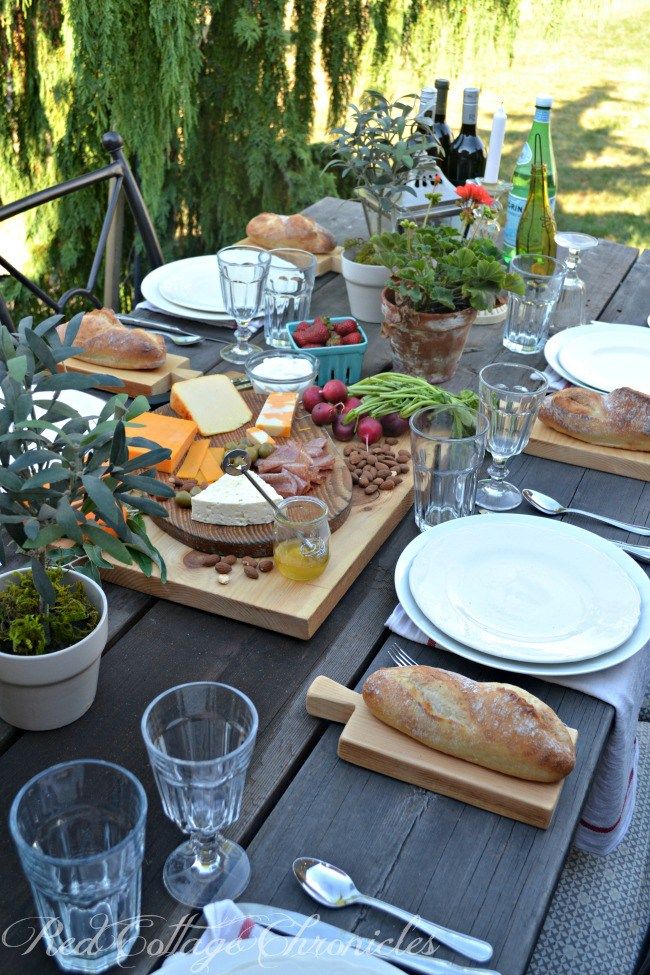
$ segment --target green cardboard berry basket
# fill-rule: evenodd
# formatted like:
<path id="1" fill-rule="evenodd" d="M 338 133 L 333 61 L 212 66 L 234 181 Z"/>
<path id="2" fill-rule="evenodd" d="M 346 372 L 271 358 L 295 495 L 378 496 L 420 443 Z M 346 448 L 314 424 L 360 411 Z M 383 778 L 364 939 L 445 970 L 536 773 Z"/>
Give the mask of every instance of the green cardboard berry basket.
<path id="1" fill-rule="evenodd" d="M 320 387 L 331 379 L 337 379 L 343 381 L 346 385 L 350 385 L 358 381 L 361 377 L 363 358 L 368 345 L 367 336 L 357 320 L 349 316 L 339 317 L 330 317 L 330 321 L 334 323 L 350 320 L 356 321 L 357 329 L 364 340 L 360 343 L 353 345 L 325 346 L 321 348 L 310 348 L 306 350 L 317 359 L 319 367 L 317 383 Z M 303 350 L 295 341 L 293 335 L 300 322 L 295 321 L 287 323 L 291 348 L 299 352 Z M 312 324 L 316 319 L 307 320 L 308 324 Z"/>

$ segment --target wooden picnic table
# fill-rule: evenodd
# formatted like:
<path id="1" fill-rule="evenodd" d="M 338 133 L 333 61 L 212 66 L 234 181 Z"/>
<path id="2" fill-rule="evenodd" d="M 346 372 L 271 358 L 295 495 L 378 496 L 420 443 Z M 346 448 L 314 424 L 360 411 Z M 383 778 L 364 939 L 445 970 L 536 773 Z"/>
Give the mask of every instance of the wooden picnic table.
<path id="1" fill-rule="evenodd" d="M 387 646 L 396 641 L 419 660 L 481 679 L 508 680 L 507 675 L 477 665 L 446 652 L 425 648 L 389 634 L 384 624 L 396 602 L 392 575 L 398 555 L 418 532 L 409 513 L 370 562 L 311 640 L 302 641 L 107 584 L 110 636 L 101 668 L 96 702 L 84 717 L 68 727 L 46 733 L 19 733 L 5 726 L 0 731 L 0 817 L 5 825 L 12 797 L 28 778 L 53 763 L 91 756 L 123 764 L 141 778 L 149 799 L 142 905 L 148 951 L 140 941 L 128 971 L 144 975 L 161 964 L 155 938 L 173 947 L 196 915 L 169 897 L 161 880 L 164 861 L 183 837 L 164 815 L 140 735 L 140 718 L 147 703 L 165 688 L 191 680 L 217 680 L 232 684 L 253 698 L 261 721 L 240 819 L 227 834 L 249 848 L 253 876 L 243 899 L 311 913 L 318 908 L 299 889 L 290 873 L 292 860 L 300 854 L 321 856 L 348 869 L 361 889 L 442 924 L 489 940 L 496 948 L 490 966 L 505 975 L 524 975 L 612 721 L 613 710 L 603 702 L 557 685 L 515 675 L 512 680 L 546 700 L 579 735 L 577 767 L 565 783 L 553 823 L 546 832 L 341 762 L 335 754 L 339 729 L 307 716 L 304 696 L 311 681 L 321 673 L 354 688 L 367 673 L 388 662 Z M 650 522 L 650 484 L 523 455 L 512 461 L 511 478 L 515 483 L 532 485 L 562 501 L 638 523 Z M 592 318 L 643 325 L 650 308 L 650 253 L 602 240 L 582 261 Z M 14 925 L 0 950 L 2 973 L 45 975 L 60 970 L 39 945 L 25 954 L 18 944 L 29 939 L 29 923 L 14 924 L 35 912 L 6 827 L 0 837 L 0 931 Z M 477 387 L 477 372 L 487 362 L 514 356 L 502 349 L 499 325 L 474 327 L 451 388 Z M 332 230 L 339 240 L 366 233 L 359 204 L 327 197 L 305 211 Z M 325 920 L 362 934 L 396 936 L 402 925 L 372 910 L 350 907 L 343 912 L 321 911 Z M 330 273 L 317 280 L 312 302 L 312 314 L 345 314 L 349 311 L 343 277 Z M 363 373 L 375 373 L 390 366 L 389 345 L 371 324 Z M 195 369 L 224 372 L 217 343 L 205 343 L 188 351 Z M 611 538 L 628 537 L 612 527 L 590 523 L 589 528 Z M 440 957 L 454 957 L 441 948 Z"/>

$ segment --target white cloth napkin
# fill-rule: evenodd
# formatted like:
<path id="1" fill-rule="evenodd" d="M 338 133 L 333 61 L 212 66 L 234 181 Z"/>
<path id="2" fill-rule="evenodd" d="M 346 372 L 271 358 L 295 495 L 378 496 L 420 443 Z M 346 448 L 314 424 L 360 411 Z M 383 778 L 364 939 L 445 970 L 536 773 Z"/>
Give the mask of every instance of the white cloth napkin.
<path id="1" fill-rule="evenodd" d="M 171 317 L 178 318 L 185 328 L 190 328 L 194 321 L 180 314 L 175 315 L 167 310 L 162 309 L 147 300 L 143 300 L 136 305 L 134 311 L 143 310 L 149 311 Z M 249 334 L 255 334 L 263 327 L 264 321 L 263 316 L 252 321 L 249 326 Z M 222 327 L 235 329 L 234 323 L 227 318 L 222 321 L 216 322 L 207 322 L 203 323 L 197 320 L 197 324 L 213 324 Z"/>
<path id="2" fill-rule="evenodd" d="M 554 391 L 560 390 L 565 388 L 571 384 L 566 380 L 549 365 L 541 372 L 546 378 L 548 382 L 548 386 L 549 390 Z"/>
<path id="3" fill-rule="evenodd" d="M 262 929 L 242 913 L 232 900 L 225 900 L 207 905 L 203 912 L 206 922 L 205 930 L 191 952 L 187 950 L 173 954 L 166 959 L 161 970 L 167 975 L 212 975 L 222 969 L 225 955 L 231 956 L 250 939 L 258 938 L 264 933 Z"/>
<path id="4" fill-rule="evenodd" d="M 612 705 L 616 711 L 613 725 L 601 756 L 587 800 L 574 839 L 575 845 L 579 850 L 600 855 L 611 853 L 623 840 L 631 822 L 635 804 L 638 768 L 638 745 L 636 731 L 639 712 L 650 674 L 650 643 L 645 648 L 626 661 L 599 672 L 579 676 L 543 679 L 580 691 Z M 385 624 L 390 630 L 415 642 L 436 646 L 408 617 L 399 603 Z"/>

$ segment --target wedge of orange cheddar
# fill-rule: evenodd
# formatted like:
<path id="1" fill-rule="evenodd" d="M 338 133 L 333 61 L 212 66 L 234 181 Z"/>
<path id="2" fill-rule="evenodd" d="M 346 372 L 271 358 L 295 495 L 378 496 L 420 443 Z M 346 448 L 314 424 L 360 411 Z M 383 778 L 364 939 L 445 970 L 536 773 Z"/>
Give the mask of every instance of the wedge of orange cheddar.
<path id="1" fill-rule="evenodd" d="M 292 423 L 298 399 L 298 392 L 272 392 L 268 397 L 257 419 L 255 426 L 273 437 L 288 438 L 291 434 Z"/>
<path id="2" fill-rule="evenodd" d="M 211 484 L 218 480 L 223 474 L 221 464 L 226 448 L 210 447 L 207 452 L 201 463 L 197 478 L 198 484 Z"/>
<path id="3" fill-rule="evenodd" d="M 182 419 L 150 412 L 146 412 L 130 420 L 126 426 L 126 435 L 131 438 L 142 437 L 170 450 L 172 455 L 167 459 L 159 462 L 156 466 L 159 471 L 167 473 L 173 473 L 183 460 L 186 454 L 198 432 L 197 424 L 192 420 Z M 134 458 L 144 454 L 151 448 L 140 446 L 129 446 L 129 457 Z"/>
<path id="4" fill-rule="evenodd" d="M 185 457 L 177 472 L 177 477 L 185 479 L 194 479 L 198 480 L 198 474 L 202 464 L 207 454 L 210 443 L 209 439 L 201 438 L 193 442 L 189 448 Z"/>

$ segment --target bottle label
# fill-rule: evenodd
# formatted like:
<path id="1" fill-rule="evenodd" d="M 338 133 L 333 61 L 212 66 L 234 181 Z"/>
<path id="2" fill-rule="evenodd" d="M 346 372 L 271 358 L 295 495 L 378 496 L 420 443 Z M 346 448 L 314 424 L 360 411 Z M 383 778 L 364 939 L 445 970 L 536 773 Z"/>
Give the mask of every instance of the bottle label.
<path id="1" fill-rule="evenodd" d="M 516 163 L 516 166 L 524 166 L 528 164 L 532 159 L 533 154 L 530 145 L 526 142 L 523 146 L 519 156 Z"/>
<path id="2" fill-rule="evenodd" d="M 462 120 L 463 124 L 475 125 L 477 122 L 478 107 L 476 103 L 471 103 L 463 105 Z"/>
<path id="3" fill-rule="evenodd" d="M 521 197 L 511 192 L 508 197 L 506 221 L 503 232 L 503 243 L 506 248 L 515 248 L 518 226 L 527 202 L 527 197 Z M 549 196 L 549 205 L 554 213 L 556 199 L 555 195 Z"/>
<path id="4" fill-rule="evenodd" d="M 534 121 L 549 124 L 550 120 L 550 108 L 544 108 L 536 106 L 534 118 Z"/>

